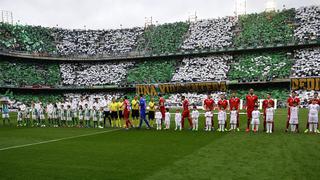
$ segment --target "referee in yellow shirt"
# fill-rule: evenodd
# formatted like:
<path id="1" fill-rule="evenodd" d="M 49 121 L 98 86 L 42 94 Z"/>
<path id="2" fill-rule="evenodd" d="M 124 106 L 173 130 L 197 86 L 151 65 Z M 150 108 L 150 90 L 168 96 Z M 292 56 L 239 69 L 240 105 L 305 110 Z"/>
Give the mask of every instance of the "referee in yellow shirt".
<path id="1" fill-rule="evenodd" d="M 132 111 L 133 127 L 138 127 L 139 121 L 139 101 L 137 96 L 134 96 L 134 99 L 131 101 Z"/>
<path id="2" fill-rule="evenodd" d="M 119 98 L 118 107 L 118 113 L 119 117 L 118 115 L 117 127 L 121 128 L 122 126 L 123 128 L 123 121 L 124 123 L 123 119 L 124 115 L 123 117 L 124 106 L 123 99 L 121 98 Z"/>
<path id="3" fill-rule="evenodd" d="M 118 118 L 118 104 L 113 96 L 112 101 L 109 106 L 109 107 L 111 114 L 111 123 L 112 121 L 111 127 L 115 127 L 116 126 L 116 122 Z"/>
<path id="4" fill-rule="evenodd" d="M 149 105 L 148 103 L 149 107 L 149 111 L 148 116 L 150 125 L 152 128 L 154 124 L 155 112 L 155 104 L 154 99 L 152 96 L 150 99 Z"/>

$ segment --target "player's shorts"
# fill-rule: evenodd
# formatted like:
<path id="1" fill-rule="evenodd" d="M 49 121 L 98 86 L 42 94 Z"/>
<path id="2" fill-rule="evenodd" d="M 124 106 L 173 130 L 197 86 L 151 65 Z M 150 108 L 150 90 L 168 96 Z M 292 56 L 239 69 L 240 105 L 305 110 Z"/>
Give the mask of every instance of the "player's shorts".
<path id="1" fill-rule="evenodd" d="M 117 111 L 111 111 L 111 118 L 113 119 L 117 119 L 118 117 Z"/>
<path id="2" fill-rule="evenodd" d="M 90 116 L 85 116 L 85 120 L 88 121 L 90 121 Z"/>
<path id="3" fill-rule="evenodd" d="M 309 115 L 308 119 L 308 123 L 316 123 L 317 125 L 318 121 L 318 116 L 311 116 Z"/>
<path id="4" fill-rule="evenodd" d="M 225 124 L 226 121 L 224 120 L 218 120 L 218 124 L 222 124 L 221 125 Z"/>
<path id="5" fill-rule="evenodd" d="M 111 115 L 110 111 L 105 111 L 103 112 L 104 118 L 108 118 L 110 115 L 111 117 Z"/>
<path id="6" fill-rule="evenodd" d="M 247 110 L 247 116 L 250 120 L 252 117 L 252 111 L 255 109 L 250 109 L 252 108 L 248 109 Z"/>
<path id="7" fill-rule="evenodd" d="M 168 124 L 170 124 L 170 119 L 165 119 L 165 123 Z"/>
<path id="8" fill-rule="evenodd" d="M 83 121 L 83 115 L 81 115 L 78 117 L 80 121 Z"/>
<path id="9" fill-rule="evenodd" d="M 161 124 L 161 119 L 156 119 L 156 123 L 159 124 Z"/>
<path id="10" fill-rule="evenodd" d="M 40 115 L 40 119 L 43 120 L 45 120 L 45 116 L 44 115 Z"/>
<path id="11" fill-rule="evenodd" d="M 156 124 L 161 124 L 161 119 L 156 119 Z"/>
<path id="12" fill-rule="evenodd" d="M 67 120 L 68 121 L 72 121 L 72 117 L 68 117 Z"/>
<path id="13" fill-rule="evenodd" d="M 35 120 L 37 119 L 37 116 L 36 115 L 32 115 L 32 119 Z"/>
<path id="14" fill-rule="evenodd" d="M 260 123 L 259 119 L 252 119 L 251 122 L 252 126 L 253 124 L 258 125 L 260 124 Z"/>
<path id="15" fill-rule="evenodd" d="M 230 124 L 236 124 L 237 122 L 237 118 L 230 118 Z"/>
<path id="16" fill-rule="evenodd" d="M 290 118 L 289 123 L 290 124 L 295 125 L 293 124 L 298 124 L 298 118 Z"/>
<path id="17" fill-rule="evenodd" d="M 97 120 L 97 118 L 95 117 L 93 117 L 93 121 L 96 122 Z"/>
<path id="18" fill-rule="evenodd" d="M 149 119 L 150 120 L 154 120 L 155 116 L 155 112 L 153 111 L 149 111 L 148 115 Z"/>
<path id="19" fill-rule="evenodd" d="M 190 111 L 188 110 L 184 110 L 182 113 L 182 117 L 190 117 Z"/>
<path id="20" fill-rule="evenodd" d="M 2 113 L 2 118 L 9 118 L 9 114 L 8 113 L 4 113 L 3 115 Z"/>
<path id="21" fill-rule="evenodd" d="M 198 123 L 198 118 L 192 118 L 192 119 L 194 123 Z"/>
<path id="22" fill-rule="evenodd" d="M 271 117 L 267 116 L 266 117 L 266 122 L 273 122 L 274 121 L 272 115 Z"/>
<path id="23" fill-rule="evenodd" d="M 99 121 L 102 122 L 105 120 L 103 118 L 99 118 Z"/>
<path id="24" fill-rule="evenodd" d="M 48 113 L 48 119 L 52 119 L 53 117 L 53 113 Z"/>
<path id="25" fill-rule="evenodd" d="M 126 119 L 128 119 L 130 115 L 130 111 L 124 111 L 123 117 Z"/>
<path id="26" fill-rule="evenodd" d="M 139 110 L 132 110 L 132 118 L 135 119 L 135 118 L 138 119 L 139 117 Z"/>
<path id="27" fill-rule="evenodd" d="M 206 125 L 211 126 L 212 124 L 212 119 L 210 118 L 211 119 L 206 118 Z"/>

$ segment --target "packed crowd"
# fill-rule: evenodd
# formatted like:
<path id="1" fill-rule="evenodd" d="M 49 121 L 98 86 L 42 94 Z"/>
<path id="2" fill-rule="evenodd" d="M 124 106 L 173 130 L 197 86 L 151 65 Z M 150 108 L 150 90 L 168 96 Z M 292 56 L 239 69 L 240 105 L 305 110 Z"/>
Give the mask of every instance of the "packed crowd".
<path id="1" fill-rule="evenodd" d="M 292 63 L 286 53 L 281 52 L 279 53 L 264 53 L 244 54 L 234 58 L 235 60 L 230 64 L 231 66 L 230 70 L 227 77 L 231 80 L 246 81 L 258 81 L 256 80 L 269 81 L 278 78 L 282 79 L 289 78 L 291 69 Z"/>
<path id="2" fill-rule="evenodd" d="M 289 43 L 295 40 L 302 41 L 319 39 L 320 35 L 320 6 L 310 6 L 296 9 L 285 9 L 281 11 L 277 11 L 248 14 L 240 16 L 237 20 L 233 17 L 226 17 L 214 19 L 199 20 L 194 22 L 180 22 L 151 25 L 144 28 L 138 27 L 127 29 L 95 30 L 72 30 L 57 28 L 49 28 L 38 26 L 13 25 L 5 23 L 0 23 L 0 49 L 14 51 L 20 51 L 44 56 L 49 55 L 86 57 L 91 56 L 120 56 L 140 53 L 144 54 L 157 53 L 173 53 L 185 50 L 219 49 L 227 47 L 260 46 Z"/>
<path id="3" fill-rule="evenodd" d="M 229 67 L 228 62 L 232 60 L 232 56 L 228 55 L 218 55 L 216 56 L 199 57 L 195 58 L 185 58 L 183 59 L 181 64 L 177 69 L 172 78 L 173 83 L 174 82 L 189 82 L 210 81 L 220 81 L 227 80 L 227 72 L 229 71 Z"/>
<path id="4" fill-rule="evenodd" d="M 233 39 L 234 36 L 233 31 L 236 21 L 234 17 L 224 17 L 224 18 L 201 20 L 194 22 L 190 24 L 189 33 L 189 35 L 184 41 L 181 48 L 186 50 L 203 49 L 219 49 L 225 47 L 229 47 L 232 45 Z"/>
<path id="5" fill-rule="evenodd" d="M 0 60 L 0 86 L 7 85 L 11 86 L 18 87 L 26 85 L 26 86 L 35 85 L 43 85 L 52 86 L 59 85 L 61 81 L 59 69 L 59 65 L 54 63 L 46 63 L 27 61 L 28 62 L 20 61 L 6 61 Z"/>
<path id="6" fill-rule="evenodd" d="M 294 31 L 294 35 L 297 40 L 302 41 L 311 40 L 315 40 L 320 38 L 320 6 L 311 6 L 309 7 L 303 7 L 296 9 L 295 20 L 297 24 L 297 26 L 295 30 Z"/>
<path id="7" fill-rule="evenodd" d="M 119 62 L 115 63 L 111 62 L 87 63 L 64 63 L 60 64 L 60 68 L 62 83 L 64 85 L 84 86 L 105 85 L 119 85 L 120 83 L 125 81 L 126 75 L 130 67 L 134 66 L 134 62 L 128 61 Z"/>
<path id="8" fill-rule="evenodd" d="M 36 85 L 57 87 L 68 86 L 93 86 L 112 85 L 135 84 L 165 83 L 178 82 L 232 81 L 244 82 L 259 81 L 271 81 L 275 79 L 286 79 L 290 77 L 306 77 L 319 76 L 320 70 L 320 48 L 307 48 L 295 50 L 291 58 L 292 53 L 280 52 L 246 53 L 234 56 L 230 55 L 218 55 L 198 57 L 186 57 L 182 59 L 174 59 L 170 60 L 162 59 L 157 59 L 146 61 L 95 62 L 83 62 L 61 63 L 54 62 L 44 63 L 33 61 L 28 61 L 6 60 L 0 61 L 0 71 L 5 73 L 0 73 L 0 86 L 12 86 L 16 87 L 27 86 L 38 86 Z"/>
<path id="9" fill-rule="evenodd" d="M 143 32 L 143 28 L 133 28 L 129 29 L 102 30 L 78 30 L 56 29 L 54 31 L 54 36 L 58 43 L 56 46 L 58 55 L 71 56 L 87 56 L 110 55 L 117 56 L 126 54 L 132 51 L 137 47 L 139 38 Z"/>
<path id="10" fill-rule="evenodd" d="M 169 23 L 161 25 L 153 25 L 146 28 L 143 35 L 144 40 L 141 42 L 143 42 L 140 47 L 141 49 L 139 50 L 143 51 L 155 53 L 168 53 L 177 52 L 180 48 L 183 41 L 185 35 L 188 30 L 189 26 L 190 25 L 184 22 L 177 22 L 175 23 Z"/>
<path id="11" fill-rule="evenodd" d="M 142 84 L 159 83 L 163 83 L 170 82 L 174 73 L 177 62 L 176 60 L 169 60 L 155 59 L 153 60 L 138 62 L 135 65 L 135 66 L 129 69 L 127 75 L 127 82 L 130 84 Z"/>
<path id="12" fill-rule="evenodd" d="M 294 64 L 292 67 L 292 77 L 304 77 L 319 76 L 320 72 L 320 48 L 309 48 L 305 49 L 300 49 L 295 51 L 294 56 L 295 63 Z"/>
<path id="13" fill-rule="evenodd" d="M 279 12 L 264 12 L 257 14 L 257 13 L 240 16 L 238 21 L 240 28 L 240 32 L 235 38 L 235 45 L 239 47 L 240 46 L 253 46 L 270 45 L 278 43 L 283 43 L 292 42 L 293 38 L 293 34 L 294 26 L 293 28 L 295 12 L 293 8 L 288 10 L 284 10 Z"/>
<path id="14" fill-rule="evenodd" d="M 47 28 L 39 26 L 19 25 L 18 24 L 14 25 L 9 24 L 0 22 L 0 49 L 10 50 L 17 51 L 21 51 L 29 53 L 44 53 L 51 52 L 55 51 L 55 45 L 53 36 L 51 30 Z"/>

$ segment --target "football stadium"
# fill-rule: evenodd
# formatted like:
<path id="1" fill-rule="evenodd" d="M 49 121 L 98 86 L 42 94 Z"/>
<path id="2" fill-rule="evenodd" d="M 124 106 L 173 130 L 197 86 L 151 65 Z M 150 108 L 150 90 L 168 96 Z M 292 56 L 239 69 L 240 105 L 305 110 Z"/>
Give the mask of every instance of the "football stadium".
<path id="1" fill-rule="evenodd" d="M 74 28 L 36 24 L 15 20 L 15 11 L 1 9 L 0 40 L 0 179 L 188 179 L 320 179 L 320 134 L 319 130 L 320 88 L 320 1 L 313 1 L 310 6 L 299 0 L 293 7 L 283 5 L 289 1 L 267 0 L 257 6 L 264 11 L 246 12 L 253 0 L 230 0 L 230 4 L 214 1 L 219 6 L 228 5 L 236 12 L 227 16 L 203 18 L 195 13 L 181 21 L 167 17 L 168 22 L 158 23 L 155 17 L 145 18 L 144 24 L 127 27 L 95 29 L 87 28 Z M 33 2 L 33 8 L 42 3 Z M 53 12 L 59 13 L 57 9 L 52 8 Z M 0 1 L 0 9 L 5 7 Z M 108 1 L 110 5 L 116 2 Z"/>

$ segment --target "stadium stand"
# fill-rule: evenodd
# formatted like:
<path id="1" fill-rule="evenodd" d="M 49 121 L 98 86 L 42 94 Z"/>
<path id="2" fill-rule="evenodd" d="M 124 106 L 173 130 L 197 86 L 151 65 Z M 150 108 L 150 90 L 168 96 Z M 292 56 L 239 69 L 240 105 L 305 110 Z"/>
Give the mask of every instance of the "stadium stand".
<path id="1" fill-rule="evenodd" d="M 135 84 L 156 83 L 161 83 L 170 82 L 171 79 L 175 70 L 175 67 L 177 62 L 174 60 L 153 60 L 149 61 L 145 61 L 137 63 L 136 63 L 134 67 L 129 69 L 127 74 L 127 82 L 131 84 Z"/>
<path id="2" fill-rule="evenodd" d="M 297 24 L 297 26 L 295 30 L 294 31 L 294 35 L 297 40 L 302 41 L 319 39 L 320 37 L 320 6 L 312 6 L 308 7 L 303 7 L 296 9 L 295 20 Z"/>
<path id="3" fill-rule="evenodd" d="M 10 85 L 18 87 L 26 85 L 43 85 L 52 86 L 59 85 L 61 80 L 60 79 L 60 74 L 59 65 L 55 63 L 44 63 L 40 62 L 22 61 L 12 62 L 14 61 L 6 61 L 0 60 L 0 85 Z"/>
<path id="4" fill-rule="evenodd" d="M 305 49 L 300 49 L 295 51 L 294 54 L 295 63 L 292 67 L 292 77 L 302 77 L 315 76 L 319 76 L 320 72 L 320 48 L 309 48 Z"/>
<path id="5" fill-rule="evenodd" d="M 231 67 L 228 76 L 229 80 L 235 80 L 248 82 L 253 81 L 268 81 L 272 80 L 276 78 L 289 78 L 290 74 L 290 68 L 292 64 L 291 60 L 289 59 L 287 54 L 283 52 L 277 53 L 262 53 L 244 54 L 237 56 L 231 64 Z"/>
<path id="6" fill-rule="evenodd" d="M 123 56 L 156 54 L 169 53 L 175 53 L 183 51 L 196 50 L 219 49 L 227 47 L 260 46 L 273 46 L 277 44 L 284 44 L 297 40 L 303 42 L 307 40 L 315 40 L 320 38 L 320 6 L 312 6 L 295 9 L 287 9 L 280 11 L 275 11 L 241 15 L 237 21 L 234 17 L 226 17 L 214 19 L 205 19 L 189 23 L 185 22 L 178 22 L 159 25 L 151 25 L 145 28 L 137 27 L 126 29 L 94 30 L 88 30 L 52 28 L 24 25 L 0 23 L 0 47 L 1 51 L 24 52 L 35 55 L 48 56 L 79 57 L 83 58 L 100 57 L 114 57 Z"/>
<path id="7" fill-rule="evenodd" d="M 111 102 L 112 98 L 116 98 L 117 99 L 123 97 L 124 93 L 112 92 L 104 92 L 102 93 L 69 93 L 63 94 L 64 98 L 67 100 L 74 100 L 78 102 L 80 102 L 82 100 L 87 99 L 89 104 L 93 104 L 96 98 L 100 100 L 105 99 L 106 96 Z"/>
<path id="8" fill-rule="evenodd" d="M 27 104 L 30 106 L 32 101 L 35 102 L 40 101 L 44 104 L 46 104 L 49 102 L 54 102 L 52 103 L 61 102 L 65 99 L 64 98 L 62 94 L 53 93 L 23 93 L 25 92 L 18 93 L 14 93 L 11 91 L 8 90 L 2 94 L 0 92 L 0 98 L 1 96 L 8 97 L 10 100 L 10 104 L 12 108 L 16 109 L 21 103 Z"/>
<path id="9" fill-rule="evenodd" d="M 103 30 L 78 30 L 56 29 L 54 31 L 54 36 L 58 43 L 56 46 L 58 55 L 69 56 L 71 55 L 76 56 L 90 56 L 105 55 L 114 56 L 123 55 L 135 50 L 137 44 L 137 40 L 143 32 L 143 28 L 138 28 L 125 29 Z"/>
<path id="10" fill-rule="evenodd" d="M 288 9 L 290 10 L 285 10 L 278 12 L 264 12 L 257 14 L 257 13 L 245 15 L 240 16 L 238 22 L 240 29 L 239 34 L 236 35 L 235 40 L 235 45 L 239 47 L 244 46 L 252 46 L 269 45 L 277 43 L 285 43 L 293 41 L 293 32 L 294 28 L 293 25 L 295 13 L 294 9 Z"/>
<path id="11" fill-rule="evenodd" d="M 17 51 L 24 51 L 30 53 L 46 53 L 55 51 L 54 39 L 52 33 L 50 29 L 39 26 L 19 25 L 18 24 L 14 25 L 9 24 L 0 22 L 0 49 L 12 50 Z"/>
<path id="12" fill-rule="evenodd" d="M 143 51 L 155 53 L 159 54 L 160 53 L 168 53 L 177 52 L 180 48 L 187 32 L 189 27 L 189 24 L 182 22 L 178 22 L 174 23 L 169 23 L 155 26 L 153 25 L 146 28 L 143 35 L 144 40 L 139 43 L 142 43 L 138 45 L 141 51 Z"/>
<path id="13" fill-rule="evenodd" d="M 85 63 L 64 63 L 60 64 L 61 77 L 63 85 L 86 86 L 101 85 L 118 85 L 125 80 L 128 70 L 128 69 L 134 65 L 134 63 L 130 61 L 124 61 L 115 63 L 111 62 L 107 62 Z"/>
<path id="14" fill-rule="evenodd" d="M 203 20 L 200 20 L 190 24 L 189 31 L 189 36 L 185 39 L 181 48 L 185 50 L 204 49 L 217 49 L 225 47 L 230 47 L 232 44 L 233 38 L 234 36 L 233 31 L 236 21 L 234 17 L 225 17 L 223 18 Z"/>
<path id="15" fill-rule="evenodd" d="M 172 81 L 175 82 L 188 82 L 211 81 L 219 81 L 226 80 L 227 78 L 227 73 L 229 70 L 228 61 L 232 61 L 232 56 L 228 55 L 218 55 L 214 56 L 201 57 L 189 58 L 184 58 L 182 61 L 181 65 L 177 68 L 175 73 L 173 76 Z"/>

